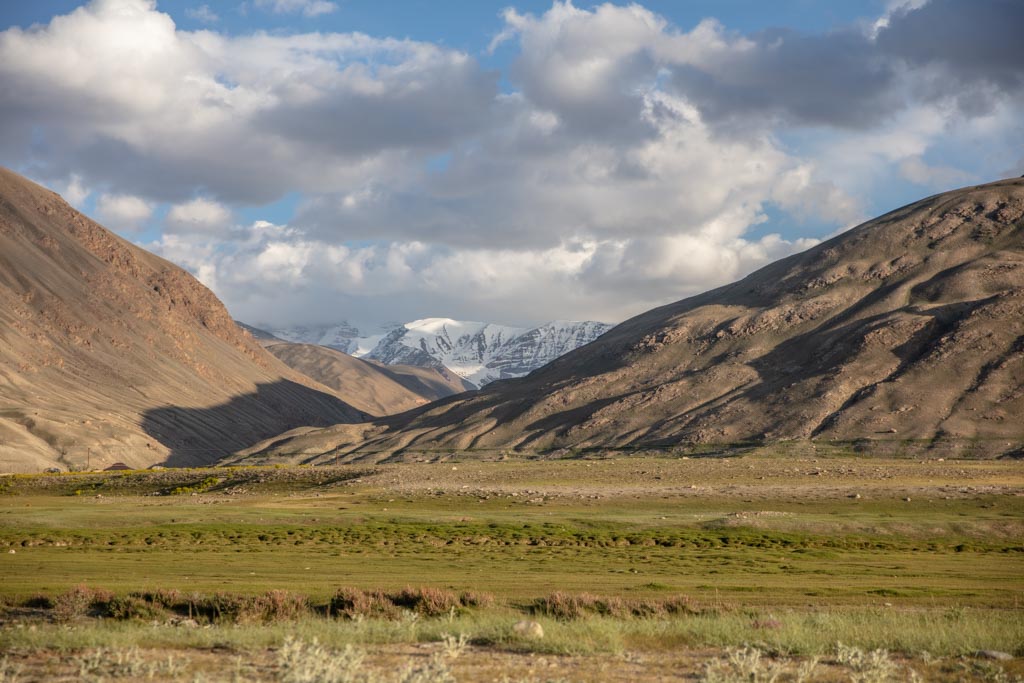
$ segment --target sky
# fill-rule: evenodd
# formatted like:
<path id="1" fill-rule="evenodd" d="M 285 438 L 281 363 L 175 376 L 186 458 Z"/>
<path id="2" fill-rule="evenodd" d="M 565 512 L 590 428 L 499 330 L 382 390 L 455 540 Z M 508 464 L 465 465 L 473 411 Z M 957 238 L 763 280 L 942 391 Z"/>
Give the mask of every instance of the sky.
<path id="1" fill-rule="evenodd" d="M 1024 3 L 1019 0 L 713 0 L 648 0 L 636 3 L 403 0 L 165 0 L 38 0 L 0 3 L 0 163 L 60 192 L 71 204 L 133 242 L 188 269 L 216 293 L 237 319 L 279 327 L 349 321 L 385 322 L 437 317 L 526 325 L 557 319 L 616 321 L 728 282 L 887 211 L 939 191 L 1024 174 Z"/>

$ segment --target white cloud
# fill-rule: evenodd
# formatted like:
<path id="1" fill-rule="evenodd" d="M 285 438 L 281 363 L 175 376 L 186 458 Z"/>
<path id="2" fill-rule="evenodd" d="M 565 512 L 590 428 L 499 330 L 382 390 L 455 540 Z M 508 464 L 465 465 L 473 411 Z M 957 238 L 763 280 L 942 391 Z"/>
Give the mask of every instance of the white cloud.
<path id="1" fill-rule="evenodd" d="M 307 17 L 315 17 L 320 15 L 332 13 L 337 10 L 337 3 L 324 0 L 254 0 L 255 6 L 280 14 L 291 13 L 300 13 Z"/>
<path id="2" fill-rule="evenodd" d="M 168 234 L 148 248 L 188 268 L 223 298 L 237 318 L 255 320 L 273 310 L 277 322 L 288 323 L 337 320 L 344 317 L 368 320 L 413 319 L 425 311 L 443 312 L 457 309 L 463 317 L 527 323 L 564 317 L 568 305 L 576 317 L 616 321 L 650 308 L 731 281 L 771 261 L 814 245 L 815 239 L 790 242 L 772 234 L 755 241 L 732 237 L 733 226 L 699 235 L 675 235 L 639 240 L 574 242 L 533 249 L 453 248 L 413 241 L 378 243 L 354 248 L 313 239 L 293 228 L 260 222 L 249 227 L 239 239 L 198 234 Z"/>
<path id="3" fill-rule="evenodd" d="M 231 212 L 219 203 L 205 198 L 196 198 L 187 202 L 172 206 L 167 215 L 166 220 L 167 229 L 171 232 L 198 232 L 202 233 L 225 232 L 231 227 Z"/>
<path id="4" fill-rule="evenodd" d="M 171 19 L 144 0 L 96 0 L 31 31 L 14 28 L 0 33 L 0 87 L 5 95 L 0 111 L 0 153 L 6 158 L 37 158 L 41 176 L 59 177 L 78 172 L 87 183 L 163 200 L 182 201 L 201 189 L 220 200 L 266 202 L 293 190 L 328 191 L 343 189 L 359 179 L 407 175 L 410 165 L 484 126 L 497 89 L 495 75 L 486 73 L 467 55 L 430 44 L 353 34 L 254 35 L 233 37 L 208 31 L 178 31 Z M 42 134 L 47 138 L 46 154 L 40 156 L 30 142 Z"/>
<path id="5" fill-rule="evenodd" d="M 792 234 L 826 234 L 869 215 L 874 192 L 897 184 L 934 187 L 1019 166 L 1022 131 L 1016 73 L 1017 42 L 1001 51 L 967 40 L 936 56 L 924 35 L 947 31 L 962 8 L 946 0 L 893 3 L 883 20 L 812 36 L 789 30 L 742 36 L 712 19 L 682 30 L 640 5 L 580 7 L 560 1 L 539 16 L 508 10 L 493 45 L 515 51 L 506 89 L 473 56 L 435 44 L 352 33 L 250 34 L 181 31 L 148 0 L 96 0 L 44 26 L 0 32 L 0 156 L 30 164 L 34 177 L 59 181 L 83 202 L 89 189 L 115 196 L 172 204 L 155 249 L 195 271 L 242 317 L 285 321 L 422 317 L 437 315 L 516 322 L 585 317 L 614 320 L 742 276 L 760 264 L 810 245 Z M 232 209 L 272 202 L 292 192 L 301 195 L 300 210 L 289 226 L 234 224 Z M 316 15 L 337 5 L 307 0 L 259 0 L 265 11 Z M 779 213 L 800 226 L 786 239 L 774 233 Z M 998 18 L 986 4 L 978 25 L 999 32 Z"/>
<path id="6" fill-rule="evenodd" d="M 97 198 L 96 210 L 99 221 L 108 227 L 123 230 L 136 230 L 147 220 L 152 216 L 153 208 L 150 203 L 139 197 L 128 195 L 102 194 Z"/>
<path id="7" fill-rule="evenodd" d="M 63 183 L 57 184 L 57 189 L 59 193 L 68 203 L 77 208 L 81 209 L 83 204 L 92 193 L 91 189 L 84 186 L 82 178 L 77 174 L 71 174 L 69 178 Z"/>
<path id="8" fill-rule="evenodd" d="M 210 24 L 218 22 L 220 18 L 208 5 L 204 4 L 194 8 L 185 9 L 185 14 L 190 18 L 205 23 Z"/>

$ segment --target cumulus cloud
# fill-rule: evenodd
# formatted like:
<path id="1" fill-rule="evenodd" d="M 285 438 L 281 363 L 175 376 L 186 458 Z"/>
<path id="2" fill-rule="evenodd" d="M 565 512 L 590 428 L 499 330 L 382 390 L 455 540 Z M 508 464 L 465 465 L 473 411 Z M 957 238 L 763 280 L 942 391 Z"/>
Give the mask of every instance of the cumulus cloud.
<path id="1" fill-rule="evenodd" d="M 571 242 L 538 249 L 456 248 L 418 242 L 386 242 L 356 246 L 339 245 L 312 238 L 301 230 L 260 221 L 246 228 L 237 239 L 200 234 L 168 234 L 146 247 L 188 268 L 229 303 L 233 314 L 244 320 L 263 320 L 271 310 L 278 325 L 343 319 L 382 320 L 382 305 L 389 319 L 416 319 L 426 310 L 457 310 L 464 318 L 492 320 L 498 310 L 503 322 L 524 324 L 563 317 L 568 307 L 579 318 L 616 321 L 650 307 L 732 281 L 755 268 L 814 244 L 815 240 L 786 241 L 775 233 L 756 240 L 727 237 L 731 229 L 727 225 L 717 234 L 665 236 L 654 240 Z"/>
<path id="2" fill-rule="evenodd" d="M 166 201 L 183 201 L 200 188 L 221 201 L 267 202 L 293 190 L 333 191 L 366 177 L 403 176 L 411 163 L 451 143 L 456 131 L 478 129 L 485 121 L 497 89 L 496 76 L 485 74 L 470 56 L 429 44 L 352 34 L 251 35 L 235 37 L 204 31 L 182 32 L 147 0 L 97 0 L 43 26 L 0 32 L 0 154 L 8 158 L 36 158 L 38 175 L 61 179 L 74 171 L 95 184 Z M 41 134 L 46 137 L 45 155 L 32 146 Z"/>
<path id="3" fill-rule="evenodd" d="M 219 203 L 205 198 L 196 198 L 187 202 L 173 205 L 168 212 L 165 221 L 168 231 L 178 233 L 198 232 L 202 233 L 225 232 L 231 227 L 231 212 Z"/>
<path id="4" fill-rule="evenodd" d="M 1020 39 L 1020 28 L 1024 23 L 1024 5 L 1016 0 L 982 0 L 974 3 L 961 0 L 932 0 L 928 2 L 901 7 L 891 16 L 887 26 L 877 34 L 876 42 L 880 51 L 887 55 L 896 56 L 912 66 L 935 68 L 941 82 L 929 84 L 941 91 L 953 91 L 965 85 L 987 84 L 1003 92 L 1019 93 L 1024 85 L 1024 43 Z"/>
<path id="5" fill-rule="evenodd" d="M 81 209 L 85 200 L 93 193 L 90 189 L 84 186 L 82 178 L 77 174 L 73 174 L 63 183 L 57 183 L 55 186 L 56 191 L 70 204 L 75 207 Z"/>
<path id="6" fill-rule="evenodd" d="M 758 266 L 814 243 L 775 229 L 780 220 L 824 236 L 872 214 L 871 194 L 894 183 L 939 189 L 1018 166 L 1024 133 L 1019 118 L 1024 57 L 1012 32 L 1020 23 L 1021 4 L 1010 0 L 892 2 L 882 17 L 820 34 L 778 29 L 743 35 L 711 19 L 681 28 L 639 4 L 580 7 L 560 1 L 538 15 L 507 9 L 492 49 L 503 43 L 515 55 L 505 74 L 489 71 L 472 55 L 432 43 L 351 33 L 237 34 L 181 30 L 149 0 L 95 0 L 48 25 L 0 32 L 0 158 L 30 166 L 33 174 L 85 199 L 90 190 L 100 194 L 96 211 L 116 214 L 115 199 L 129 196 L 147 205 L 170 204 L 162 236 L 150 246 L 196 273 L 227 301 L 236 316 L 284 323 L 440 315 L 511 322 L 588 317 L 611 321 L 740 277 Z M 300 195 L 299 210 L 288 226 L 260 222 L 238 227 L 235 209 L 271 202 L 291 193 Z M 253 0 L 251 8 L 315 16 L 337 6 L 314 0 Z"/>
<path id="7" fill-rule="evenodd" d="M 96 209 L 100 222 L 111 228 L 130 231 L 136 230 L 147 220 L 152 216 L 153 208 L 150 203 L 139 197 L 130 195 L 102 194 L 97 198 Z"/>
<path id="8" fill-rule="evenodd" d="M 708 120 L 735 125 L 831 126 L 866 130 L 919 102 L 952 103 L 968 116 L 988 112 L 997 101 L 1020 98 L 1024 81 L 1024 48 L 1015 36 L 1024 19 L 1024 5 L 1014 0 L 985 0 L 969 3 L 958 0 L 898 3 L 868 31 L 859 26 L 845 26 L 826 34 L 806 34 L 788 29 L 773 29 L 748 36 L 731 33 L 713 20 L 674 40 L 667 58 L 675 63 L 671 76 L 673 85 L 693 101 Z M 710 46 L 704 50 L 688 50 L 689 44 L 702 40 Z"/>

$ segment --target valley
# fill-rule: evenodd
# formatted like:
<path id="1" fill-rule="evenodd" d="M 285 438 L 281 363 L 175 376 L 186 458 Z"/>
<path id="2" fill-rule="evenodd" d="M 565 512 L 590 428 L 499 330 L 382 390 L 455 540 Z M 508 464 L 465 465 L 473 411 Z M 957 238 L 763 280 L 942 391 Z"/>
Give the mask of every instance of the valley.
<path id="1" fill-rule="evenodd" d="M 570 459 L 467 460 L 454 453 L 431 462 L 364 466 L 268 467 L 6 477 L 0 480 L 0 546 L 3 568 L 1 648 L 21 653 L 41 636 L 70 648 L 136 645 L 151 656 L 214 641 L 225 643 L 216 665 L 226 671 L 232 656 L 267 662 L 264 673 L 272 681 L 272 652 L 287 632 L 300 633 L 336 647 L 359 645 L 377 659 L 422 657 L 442 647 L 443 633 L 466 634 L 473 654 L 457 666 L 480 667 L 497 661 L 528 674 L 539 656 L 551 657 L 552 675 L 593 667 L 610 655 L 654 663 L 664 656 L 695 675 L 726 648 L 747 641 L 800 662 L 816 655 L 824 662 L 819 673 L 843 671 L 829 662 L 837 641 L 852 647 L 895 650 L 908 666 L 932 672 L 937 680 L 975 680 L 957 663 L 978 650 L 1015 650 L 1024 637 L 1018 602 L 1024 583 L 1024 475 L 1016 462 L 869 458 L 840 454 L 794 455 L 779 447 L 727 458 L 590 456 Z M 279 617 L 254 617 L 242 628 L 210 613 L 213 631 L 147 626 L 180 618 L 181 607 L 151 609 L 143 620 L 113 621 L 76 616 L 74 633 L 57 635 L 46 610 L 24 608 L 37 595 L 57 597 L 80 586 L 124 596 L 176 591 L 198 605 L 211 596 L 294 595 L 303 607 Z M 416 606 L 354 621 L 322 613 L 341 589 L 396 592 L 409 588 L 478 596 L 471 605 L 422 614 L 413 629 L 406 623 Z M 511 625 L 521 619 L 538 619 L 546 635 L 536 642 L 514 636 Z M 568 613 L 550 601 L 560 594 L 576 601 Z M 661 611 L 670 604 L 683 606 L 678 613 Z M 682 644 L 687 654 L 669 654 Z"/>
<path id="2" fill-rule="evenodd" d="M 0 3 L 0 683 L 1024 683 L 1024 60 L 1024 0 L 518 1 L 447 2 L 342 0 L 42 0 Z"/>

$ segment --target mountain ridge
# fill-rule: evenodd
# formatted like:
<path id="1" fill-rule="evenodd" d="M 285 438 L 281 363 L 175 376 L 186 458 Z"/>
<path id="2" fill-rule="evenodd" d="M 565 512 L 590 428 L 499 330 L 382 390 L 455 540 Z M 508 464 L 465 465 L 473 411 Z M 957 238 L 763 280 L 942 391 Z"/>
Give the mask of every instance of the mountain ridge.
<path id="1" fill-rule="evenodd" d="M 58 194 L 0 167 L 0 471 L 97 466 L 119 460 L 137 468 L 155 464 L 206 464 L 269 435 L 294 426 L 365 420 L 365 416 L 326 388 L 282 365 L 235 325 L 223 305 L 208 289 L 179 267 L 127 242 L 72 208 Z"/>
<path id="2" fill-rule="evenodd" d="M 395 364 L 448 369 L 476 386 L 483 386 L 492 381 L 522 376 L 566 353 L 590 342 L 613 326 L 593 321 L 553 321 L 534 327 L 516 327 L 490 323 L 439 318 L 426 318 L 390 327 L 386 325 L 374 334 L 360 336 L 360 328 L 347 322 L 331 326 L 311 326 L 291 328 L 269 328 L 268 332 L 287 341 L 325 345 L 361 358 L 378 361 L 387 365 Z"/>
<path id="3" fill-rule="evenodd" d="M 342 425 L 265 443 L 242 454 L 263 458 L 316 457 L 317 452 L 371 459 L 424 450 L 455 448 L 536 451 L 564 448 L 651 448 L 745 442 L 769 443 L 787 440 L 888 441 L 934 445 L 942 443 L 994 455 L 1019 451 L 1024 440 L 1024 179 L 1011 179 L 932 196 L 867 222 L 806 251 L 775 262 L 737 282 L 647 312 L 617 326 L 591 344 L 559 358 L 525 378 L 494 383 L 475 395 L 447 400 L 393 419 L 360 425 Z"/>

